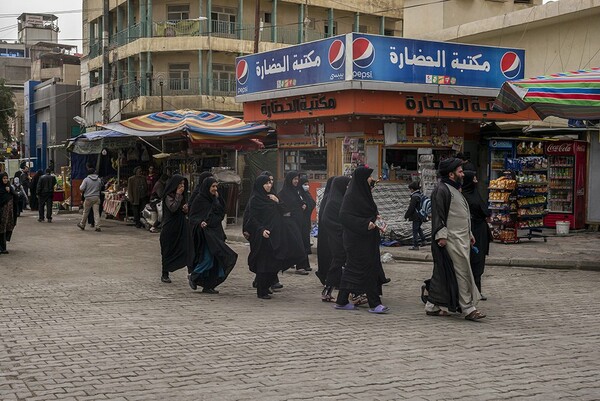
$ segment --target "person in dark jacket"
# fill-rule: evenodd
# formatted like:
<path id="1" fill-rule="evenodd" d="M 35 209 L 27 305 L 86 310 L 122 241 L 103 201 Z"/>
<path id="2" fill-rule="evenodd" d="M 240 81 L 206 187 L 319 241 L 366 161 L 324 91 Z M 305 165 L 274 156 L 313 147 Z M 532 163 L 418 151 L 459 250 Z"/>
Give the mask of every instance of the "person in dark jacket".
<path id="1" fill-rule="evenodd" d="M 464 178 L 462 188 L 462 193 L 469 205 L 471 220 L 471 230 L 475 241 L 474 248 L 471 249 L 470 256 L 471 269 L 473 273 L 474 279 L 481 296 L 480 300 L 488 300 L 481 292 L 481 278 L 484 272 L 486 256 L 489 254 L 489 245 L 492 239 L 487 221 L 491 214 L 487 204 L 482 198 L 477 188 L 478 180 L 475 166 L 471 163 L 466 163 L 463 168 L 464 174 Z"/>
<path id="2" fill-rule="evenodd" d="M 52 208 L 54 189 L 57 183 L 57 179 L 52 173 L 52 169 L 47 168 L 45 174 L 39 180 L 36 186 L 36 192 L 39 202 L 39 216 L 38 221 L 43 222 L 45 216 L 49 224 L 52 222 Z M 44 217 L 44 209 L 46 211 Z"/>
<path id="3" fill-rule="evenodd" d="M 296 274 L 308 275 L 310 267 L 305 265 L 308 255 L 306 248 L 306 242 L 302 235 L 305 223 L 305 211 L 308 206 L 300 193 L 299 182 L 300 180 L 298 171 L 291 171 L 286 174 L 283 187 L 277 196 L 280 199 L 287 209 L 286 214 L 289 214 L 289 216 L 301 234 L 302 241 L 305 251 L 305 258 L 296 265 Z M 283 266 L 284 270 L 289 268 L 292 266 Z"/>
<path id="4" fill-rule="evenodd" d="M 37 193 L 37 185 L 40 179 L 43 175 L 43 171 L 42 170 L 38 170 L 34 175 L 31 181 L 30 190 L 30 207 L 32 211 L 34 210 L 38 210 L 39 204 Z"/>
<path id="5" fill-rule="evenodd" d="M 412 222 L 412 226 L 413 246 L 408 250 L 419 250 L 419 239 L 420 237 L 422 247 L 426 245 L 426 238 L 421 227 L 423 222 L 423 221 L 419 213 L 419 209 L 421 205 L 422 194 L 419 182 L 413 181 L 407 186 L 411 192 L 410 204 L 404 216 L 405 218 Z"/>
<path id="6" fill-rule="evenodd" d="M 142 228 L 144 227 L 140 220 L 142 210 L 145 206 L 147 202 L 148 191 L 146 177 L 143 175 L 142 168 L 138 166 L 134 170 L 134 175 L 128 179 L 127 195 L 132 208 L 133 217 L 136 228 Z"/>
<path id="7" fill-rule="evenodd" d="M 277 273 L 284 268 L 299 263 L 305 256 L 302 240 L 298 231 L 293 222 L 286 221 L 284 215 L 289 212 L 277 196 L 271 193 L 273 183 L 268 176 L 260 175 L 255 180 L 248 207 L 248 217 L 245 228 L 249 234 L 250 242 L 250 253 L 248 257 L 248 264 L 251 271 L 256 274 L 257 297 L 263 299 L 270 299 L 269 289 L 272 284 L 277 281 Z"/>
<path id="8" fill-rule="evenodd" d="M 343 269 L 335 309 L 355 310 L 356 306 L 350 303 L 348 299 L 350 293 L 366 295 L 370 307 L 369 312 L 374 313 L 387 313 L 390 309 L 383 305 L 380 299 L 382 271 L 379 248 L 380 244 L 380 231 L 375 223 L 379 217 L 378 210 L 373 198 L 371 184 L 374 180 L 371 176 L 373 169 L 365 167 L 358 167 L 353 173 L 352 177 L 342 203 L 339 214 L 340 221 L 343 227 L 343 243 L 346 254 L 346 261 Z"/>
<path id="9" fill-rule="evenodd" d="M 327 181 L 320 203 L 318 213 L 318 230 L 317 253 L 317 270 L 315 274 L 319 279 L 322 285 L 326 285 L 328 272 L 331 264 L 332 255 L 329 246 L 327 228 L 322 224 L 324 211 L 328 202 L 329 195 L 333 181 L 336 176 L 331 176 Z"/>
<path id="10" fill-rule="evenodd" d="M 235 266 L 238 256 L 225 242 L 225 234 L 222 223 L 225 216 L 225 204 L 218 191 L 218 184 L 216 179 L 212 177 L 206 177 L 200 185 L 200 190 L 190 207 L 189 220 L 192 230 L 194 259 L 192 266 L 188 266 L 188 280 L 191 288 L 195 290 L 199 284 L 203 288 L 202 293 L 217 294 L 216 287 L 224 281 Z"/>
<path id="11" fill-rule="evenodd" d="M 162 261 L 162 272 L 161 281 L 165 283 L 171 283 L 169 273 L 185 267 L 189 267 L 192 262 L 191 250 L 192 244 L 188 221 L 186 217 L 188 210 L 188 206 L 186 202 L 187 186 L 187 181 L 183 176 L 175 174 L 167 181 L 162 200 L 163 215 L 162 228 L 160 235 L 160 241 Z"/>
<path id="12" fill-rule="evenodd" d="M 0 174 L 0 254 L 8 254 L 7 246 L 7 242 L 10 241 L 14 228 L 16 225 L 18 213 L 18 195 L 10 184 L 8 174 L 4 172 Z"/>
<path id="13" fill-rule="evenodd" d="M 344 176 L 335 177 L 332 183 L 326 206 L 322 213 L 322 226 L 328 237 L 329 250 L 331 255 L 330 266 L 327 273 L 325 286 L 321 295 L 322 302 L 332 302 L 336 299 L 331 295 L 334 288 L 339 288 L 343 266 L 346 260 L 346 253 L 343 242 L 343 227 L 340 221 L 339 213 L 348 185 L 350 181 L 350 177 Z M 320 233 L 319 240 L 322 238 Z"/>

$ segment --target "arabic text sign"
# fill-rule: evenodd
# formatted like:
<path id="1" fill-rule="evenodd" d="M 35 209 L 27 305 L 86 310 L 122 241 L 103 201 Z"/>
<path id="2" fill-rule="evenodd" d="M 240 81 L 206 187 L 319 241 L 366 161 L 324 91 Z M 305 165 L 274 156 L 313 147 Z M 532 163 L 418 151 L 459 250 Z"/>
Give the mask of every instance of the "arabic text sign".
<path id="1" fill-rule="evenodd" d="M 524 74 L 524 50 L 427 41 L 354 33 L 352 42 L 353 80 L 372 80 L 394 82 L 452 85 L 488 88 L 500 88 L 504 81 L 523 78 Z"/>
<path id="2" fill-rule="evenodd" d="M 251 93 L 338 81 L 343 81 L 345 77 L 346 47 L 345 36 L 341 36 L 263 53 L 236 58 L 236 72 L 237 94 L 241 95 Z"/>

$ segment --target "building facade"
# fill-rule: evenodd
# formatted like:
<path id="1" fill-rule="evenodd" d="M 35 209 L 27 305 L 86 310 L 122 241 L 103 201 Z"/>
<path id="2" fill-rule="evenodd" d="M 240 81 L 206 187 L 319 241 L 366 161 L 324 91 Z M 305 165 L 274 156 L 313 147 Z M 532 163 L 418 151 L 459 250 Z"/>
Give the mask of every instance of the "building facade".
<path id="1" fill-rule="evenodd" d="M 235 56 L 254 53 L 255 18 L 256 0 L 193 0 L 175 3 L 163 0 L 111 0 L 107 18 L 109 27 L 108 49 L 110 82 L 107 93 L 110 98 L 110 120 L 115 121 L 137 115 L 161 110 L 189 108 L 238 115 L 242 114 L 242 105 L 235 102 Z M 259 51 L 265 51 L 354 31 L 399 36 L 402 31 L 402 0 L 383 0 L 368 2 L 353 0 L 345 2 L 318 0 L 275 0 L 260 2 Z M 102 121 L 102 70 L 103 0 L 84 1 L 83 9 L 84 55 L 82 62 L 83 115 L 90 124 Z"/>

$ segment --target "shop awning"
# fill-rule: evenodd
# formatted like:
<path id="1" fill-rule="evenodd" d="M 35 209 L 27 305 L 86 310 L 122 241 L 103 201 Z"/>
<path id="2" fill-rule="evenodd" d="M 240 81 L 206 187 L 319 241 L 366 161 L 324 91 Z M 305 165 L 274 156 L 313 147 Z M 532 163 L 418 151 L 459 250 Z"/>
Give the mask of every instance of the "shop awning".
<path id="1" fill-rule="evenodd" d="M 494 103 L 494 107 L 507 113 L 514 113 L 530 107 L 543 119 L 549 116 L 554 116 L 567 119 L 586 120 L 595 120 L 600 119 L 600 68 L 595 68 L 588 70 L 582 70 L 571 72 L 567 72 L 527 79 L 511 81 L 504 83 Z"/>
<path id="2" fill-rule="evenodd" d="M 79 154 L 99 154 L 103 147 L 109 149 L 114 148 L 126 148 L 134 145 L 136 140 L 135 136 L 130 135 L 111 130 L 100 130 L 82 134 L 74 138 L 69 139 L 66 146 L 68 151 Z"/>
<path id="3" fill-rule="evenodd" d="M 268 126 L 256 123 L 247 123 L 237 118 L 216 113 L 186 109 L 182 110 L 168 111 L 154 113 L 104 125 L 105 128 L 126 134 L 141 137 L 156 137 L 180 133 L 186 133 L 192 143 L 232 143 L 247 139 L 263 137 L 272 129 Z"/>

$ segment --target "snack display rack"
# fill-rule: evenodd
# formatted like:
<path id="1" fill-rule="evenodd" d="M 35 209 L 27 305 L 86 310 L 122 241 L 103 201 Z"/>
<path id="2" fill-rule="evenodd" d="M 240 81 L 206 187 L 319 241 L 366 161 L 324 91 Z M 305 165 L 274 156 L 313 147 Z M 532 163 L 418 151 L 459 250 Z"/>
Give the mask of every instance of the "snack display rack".
<path id="1" fill-rule="evenodd" d="M 523 235 L 530 240 L 533 238 L 543 238 L 546 243 L 547 237 L 541 233 L 544 226 L 544 217 L 547 211 L 548 179 L 548 159 L 542 155 L 537 156 L 530 156 L 520 157 L 513 159 L 507 159 L 506 163 L 508 168 L 515 172 L 515 176 L 517 183 L 517 229 L 523 230 L 527 230 L 527 234 Z"/>
<path id="2" fill-rule="evenodd" d="M 518 219 L 517 218 L 517 196 L 516 192 L 517 184 L 513 173 L 509 171 L 505 171 L 503 176 L 490 181 L 489 190 L 489 208 L 491 212 L 490 221 L 492 228 L 492 235 L 494 240 L 505 244 L 518 243 L 519 241 L 517 230 Z"/>

